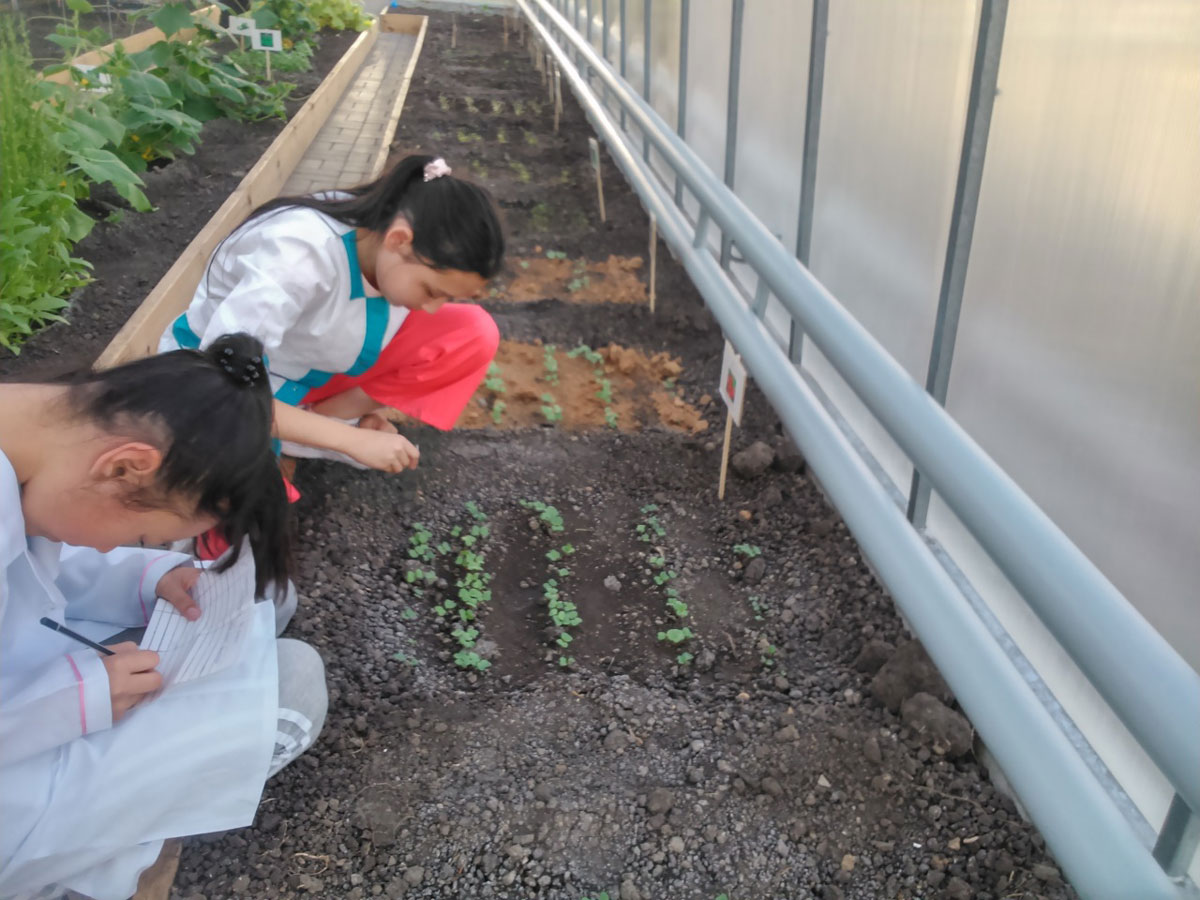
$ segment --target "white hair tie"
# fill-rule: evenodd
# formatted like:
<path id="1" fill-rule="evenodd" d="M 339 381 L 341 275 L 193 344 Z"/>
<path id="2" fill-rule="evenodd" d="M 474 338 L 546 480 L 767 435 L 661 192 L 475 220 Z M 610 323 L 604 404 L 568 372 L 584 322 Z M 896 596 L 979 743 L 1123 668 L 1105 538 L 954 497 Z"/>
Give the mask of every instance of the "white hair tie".
<path id="1" fill-rule="evenodd" d="M 428 182 L 452 173 L 451 167 L 446 163 L 444 159 L 439 157 L 424 165 L 424 181 Z"/>

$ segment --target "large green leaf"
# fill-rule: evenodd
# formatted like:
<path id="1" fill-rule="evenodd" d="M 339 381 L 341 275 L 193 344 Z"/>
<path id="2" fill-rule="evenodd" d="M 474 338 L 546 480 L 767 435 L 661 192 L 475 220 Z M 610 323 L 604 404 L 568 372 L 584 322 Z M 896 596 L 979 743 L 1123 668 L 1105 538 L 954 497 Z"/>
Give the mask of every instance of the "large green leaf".
<path id="1" fill-rule="evenodd" d="M 192 25 L 192 18 L 190 10 L 187 5 L 176 3 L 167 3 L 150 16 L 151 22 L 169 37 L 179 31 Z"/>
<path id="2" fill-rule="evenodd" d="M 147 72 L 133 72 L 120 79 L 124 88 L 132 95 L 140 95 L 162 100 L 172 100 L 173 96 L 169 85 L 158 77 Z"/>
<path id="3" fill-rule="evenodd" d="M 122 160 L 110 151 L 95 148 L 72 154 L 70 161 L 96 183 L 110 183 L 116 191 L 136 209 L 140 211 L 148 211 L 152 207 L 141 188 L 141 181 Z"/>

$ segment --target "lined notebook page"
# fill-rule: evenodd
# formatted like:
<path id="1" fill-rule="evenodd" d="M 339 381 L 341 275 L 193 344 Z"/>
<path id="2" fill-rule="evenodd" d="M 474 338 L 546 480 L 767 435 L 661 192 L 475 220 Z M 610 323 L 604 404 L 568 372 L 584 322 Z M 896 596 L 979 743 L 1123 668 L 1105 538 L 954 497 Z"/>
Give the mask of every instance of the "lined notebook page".
<path id="1" fill-rule="evenodd" d="M 164 686 L 191 681 L 228 668 L 239 659 L 251 625 L 254 603 L 255 565 L 248 547 L 244 547 L 237 563 L 223 574 L 207 569 L 200 574 L 192 594 L 203 614 L 198 621 L 190 622 L 167 601 L 158 599 L 140 647 L 158 652 L 161 658 L 158 669 L 164 680 Z"/>

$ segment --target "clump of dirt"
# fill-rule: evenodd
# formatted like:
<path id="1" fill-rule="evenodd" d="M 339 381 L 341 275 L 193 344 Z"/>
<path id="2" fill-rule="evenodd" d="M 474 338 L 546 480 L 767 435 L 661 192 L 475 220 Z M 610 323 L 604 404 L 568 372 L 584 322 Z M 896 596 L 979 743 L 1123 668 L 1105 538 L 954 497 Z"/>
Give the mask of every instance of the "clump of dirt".
<path id="1" fill-rule="evenodd" d="M 640 275 L 645 263 L 641 256 L 627 257 L 610 254 L 603 262 L 578 259 L 535 257 L 514 259 L 507 275 L 494 289 L 493 296 L 498 299 L 520 302 L 550 298 L 558 298 L 581 303 L 646 304 L 647 288 Z"/>
<path id="2" fill-rule="evenodd" d="M 607 427 L 627 431 L 656 426 L 693 434 L 705 431 L 709 426 L 702 413 L 682 397 L 676 381 L 684 371 L 677 359 L 664 352 L 650 355 L 635 349 L 612 344 L 597 351 L 582 345 L 570 350 L 552 344 L 501 341 L 492 371 L 455 426 L 468 429 L 492 427 L 511 429 L 557 424 L 570 429 Z"/>

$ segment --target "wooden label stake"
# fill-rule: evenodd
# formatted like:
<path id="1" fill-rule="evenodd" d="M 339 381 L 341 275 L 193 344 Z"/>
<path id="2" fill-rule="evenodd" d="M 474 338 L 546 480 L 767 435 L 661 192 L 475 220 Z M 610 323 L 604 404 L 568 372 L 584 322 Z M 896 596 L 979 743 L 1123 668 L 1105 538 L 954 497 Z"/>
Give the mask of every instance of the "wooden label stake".
<path id="1" fill-rule="evenodd" d="M 602 178 L 599 144 L 595 137 L 588 138 L 589 146 L 590 161 L 595 173 L 597 189 L 599 214 L 602 223 L 606 222 L 606 214 Z"/>
<path id="2" fill-rule="evenodd" d="M 657 221 L 655 216 L 650 214 L 649 265 L 649 307 L 651 314 L 655 314 L 656 302 L 656 277 L 657 239 Z"/>
<path id="3" fill-rule="evenodd" d="M 719 483 L 718 499 L 723 501 L 725 494 L 733 422 L 733 416 L 731 411 L 727 411 L 724 434 Z"/>
<path id="4" fill-rule="evenodd" d="M 457 42 L 457 20 L 456 15 L 452 15 L 452 33 L 451 48 L 456 50 Z"/>
<path id="5" fill-rule="evenodd" d="M 272 81 L 271 60 L 271 53 L 268 51 L 264 51 L 264 53 L 266 64 L 266 77 L 268 81 Z"/>
<path id="6" fill-rule="evenodd" d="M 561 73 L 558 65 L 555 62 L 554 71 L 554 130 L 556 134 L 559 130 L 559 124 L 563 109 L 561 85 Z"/>
<path id="7" fill-rule="evenodd" d="M 726 339 L 719 388 L 719 392 L 727 407 L 727 417 L 725 427 L 719 482 L 718 499 L 724 500 L 731 443 L 732 427 L 735 422 L 740 426 L 746 386 L 746 369 L 730 343 Z"/>

